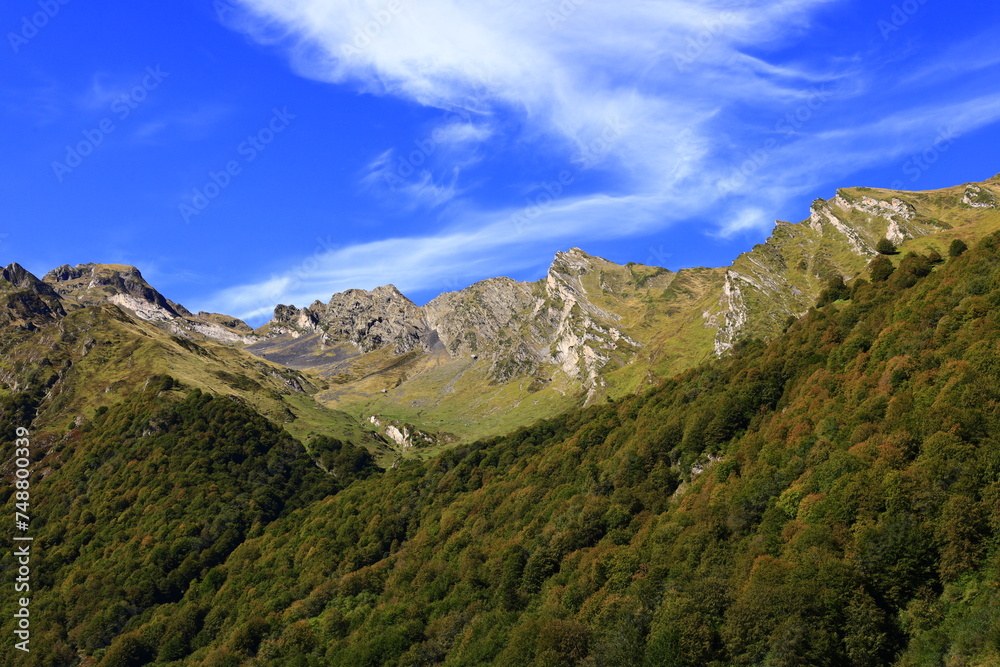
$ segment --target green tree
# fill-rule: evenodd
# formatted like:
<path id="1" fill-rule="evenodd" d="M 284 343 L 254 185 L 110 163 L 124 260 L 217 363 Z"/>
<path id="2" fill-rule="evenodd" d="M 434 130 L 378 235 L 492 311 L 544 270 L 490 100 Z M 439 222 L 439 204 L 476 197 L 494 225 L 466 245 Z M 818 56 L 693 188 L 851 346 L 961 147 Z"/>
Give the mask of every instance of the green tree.
<path id="1" fill-rule="evenodd" d="M 850 298 L 850 290 L 846 285 L 842 276 L 836 275 L 828 280 L 818 299 L 817 305 L 822 306 L 835 301 Z"/>
<path id="2" fill-rule="evenodd" d="M 965 253 L 968 248 L 965 242 L 960 239 L 954 239 L 951 243 L 949 249 L 949 257 L 958 257 Z"/>
<path id="3" fill-rule="evenodd" d="M 882 255 L 890 255 L 896 253 L 896 246 L 891 241 L 884 237 L 878 241 L 875 250 Z"/>
<path id="4" fill-rule="evenodd" d="M 130 667 L 148 664 L 153 657 L 150 647 L 135 633 L 130 633 L 122 636 L 110 647 L 100 664 L 103 667 Z"/>
<path id="5" fill-rule="evenodd" d="M 884 282 L 893 274 L 895 268 L 891 261 L 883 255 L 879 255 L 873 259 L 869 265 L 870 278 L 873 283 Z"/>

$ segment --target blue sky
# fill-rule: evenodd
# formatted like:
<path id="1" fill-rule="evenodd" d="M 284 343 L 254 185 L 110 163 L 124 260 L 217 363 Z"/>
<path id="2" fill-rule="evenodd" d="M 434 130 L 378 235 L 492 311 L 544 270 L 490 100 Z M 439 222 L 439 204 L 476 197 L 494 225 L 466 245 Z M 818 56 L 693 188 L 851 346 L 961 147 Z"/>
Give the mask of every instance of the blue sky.
<path id="1" fill-rule="evenodd" d="M 172 3 L 89 3 L 78 0 L 16 0 L 0 8 L 0 133 L 4 148 L 0 171 L 0 262 L 17 261 L 39 275 L 60 264 L 96 261 L 135 264 L 161 292 L 191 308 L 225 312 L 261 323 L 277 302 L 304 305 L 343 289 L 393 283 L 419 303 L 489 276 L 540 278 L 555 252 L 576 246 L 609 259 L 667 266 L 723 265 L 767 236 L 775 219 L 803 220 L 813 199 L 852 185 L 922 190 L 985 179 L 1000 171 L 1000 7 L 982 2 L 835 0 L 480 0 L 178 0 Z"/>

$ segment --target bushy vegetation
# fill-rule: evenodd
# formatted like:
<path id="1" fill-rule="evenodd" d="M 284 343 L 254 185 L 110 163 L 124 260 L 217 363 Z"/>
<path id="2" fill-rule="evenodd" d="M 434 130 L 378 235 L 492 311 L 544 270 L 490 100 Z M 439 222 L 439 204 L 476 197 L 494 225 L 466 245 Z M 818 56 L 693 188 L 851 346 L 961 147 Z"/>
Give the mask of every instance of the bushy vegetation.
<path id="1" fill-rule="evenodd" d="M 103 664 L 302 665 L 883 665 L 993 664 L 1000 661 L 1000 611 L 996 604 L 1000 544 L 1000 234 L 948 261 L 910 253 L 895 267 L 883 256 L 872 261 L 870 280 L 830 281 L 826 299 L 769 345 L 747 340 L 732 357 L 693 369 L 641 396 L 605 403 L 377 474 L 345 444 L 326 439 L 308 444 L 327 474 L 292 440 L 235 402 L 194 392 L 181 400 L 164 385 L 104 413 L 82 431 L 38 492 L 45 500 L 45 591 L 39 594 L 40 615 L 57 620 L 45 643 L 60 651 L 100 655 Z"/>
<path id="2" fill-rule="evenodd" d="M 34 545 L 36 641 L 27 664 L 71 664 L 74 653 L 97 654 L 153 611 L 181 600 L 191 585 L 209 589 L 220 577 L 216 568 L 226 561 L 233 549 L 281 515 L 336 492 L 340 486 L 372 471 L 371 456 L 347 443 L 318 443 L 325 461 L 339 470 L 336 477 L 319 470 L 300 444 L 252 410 L 230 397 L 214 397 L 201 391 L 181 392 L 171 377 L 152 378 L 146 390 L 115 407 L 100 410 L 94 420 L 75 432 L 36 467 L 31 510 Z M 198 638 L 183 624 L 162 630 L 154 641 L 137 640 L 108 653 L 107 664 L 141 664 L 157 656 L 185 655 Z M 3 400 L 4 423 L 28 424 L 32 400 L 20 396 Z M 205 611 L 188 611 L 188 622 L 201 621 Z M 133 656 L 124 662 L 113 657 L 124 653 Z M 5 501 L 12 488 L 5 485 L 3 493 Z"/>

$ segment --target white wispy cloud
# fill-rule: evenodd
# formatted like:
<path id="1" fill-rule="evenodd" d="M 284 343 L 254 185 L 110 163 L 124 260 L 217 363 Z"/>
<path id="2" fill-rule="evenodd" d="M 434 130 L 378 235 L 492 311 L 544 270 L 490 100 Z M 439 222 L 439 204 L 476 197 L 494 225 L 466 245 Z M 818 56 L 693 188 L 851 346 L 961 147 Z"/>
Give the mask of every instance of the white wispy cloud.
<path id="1" fill-rule="evenodd" d="M 606 157 L 627 165 L 637 175 L 659 170 L 674 159 L 677 139 L 684 132 L 708 135 L 714 110 L 727 99 L 792 99 L 798 94 L 795 82 L 817 78 L 807 71 L 769 66 L 758 59 L 743 57 L 741 67 L 732 66 L 742 44 L 771 43 L 823 0 L 776 0 L 755 3 L 709 2 L 691 0 L 553 3 L 500 0 L 472 3 L 443 0 L 376 2 L 316 0 L 243 0 L 250 13 L 241 26 L 260 38 L 285 44 L 296 70 L 307 76 L 401 97 L 445 110 L 458 105 L 486 111 L 500 108 L 527 120 L 525 131 L 564 141 L 582 155 L 614 122 L 624 123 L 624 133 Z"/>
<path id="2" fill-rule="evenodd" d="M 459 168 L 454 166 L 449 178 L 437 179 L 431 171 L 415 166 L 409 157 L 399 155 L 395 149 L 389 149 L 374 159 L 366 168 L 360 180 L 364 189 L 370 191 L 381 199 L 392 197 L 397 206 L 409 209 L 420 207 L 436 208 L 451 201 L 460 194 L 457 184 Z"/>
<path id="3" fill-rule="evenodd" d="M 1000 52 L 995 47 L 1000 37 L 1000 26 L 989 26 L 984 30 L 952 46 L 943 54 L 937 54 L 919 67 L 913 68 L 900 82 L 906 86 L 924 86 L 954 77 L 958 73 L 968 75 L 979 70 L 997 67 L 1000 63 Z"/>
<path id="4" fill-rule="evenodd" d="M 217 307 L 260 316 L 278 301 L 303 303 L 349 287 L 371 287 L 391 279 L 401 288 L 420 291 L 469 274 L 480 265 L 515 267 L 528 261 L 526 249 L 550 239 L 566 246 L 597 238 L 642 234 L 710 212 L 717 223 L 707 232 L 727 237 L 770 225 L 766 212 L 817 184 L 923 149 L 945 122 L 962 132 L 999 119 L 997 99 L 988 93 L 912 108 L 883 109 L 880 121 L 864 101 L 870 90 L 898 83 L 877 80 L 870 53 L 818 59 L 766 58 L 806 37 L 816 12 L 844 0 L 638 0 L 558 2 L 523 0 L 239 0 L 245 15 L 228 19 L 232 26 L 285 51 L 298 74 L 376 94 L 396 96 L 443 111 L 431 135 L 446 147 L 395 187 L 413 205 L 450 205 L 454 223 L 437 232 L 356 245 L 310 256 L 313 271 L 291 270 L 260 284 L 237 287 L 216 296 Z M 463 168 L 483 158 L 482 149 L 502 131 L 497 118 L 516 118 L 517 138 L 550 155 L 561 155 L 573 177 L 598 168 L 615 184 L 614 192 L 555 197 L 543 206 L 539 193 L 530 195 L 524 209 L 478 210 L 462 182 Z M 398 172 L 402 156 L 391 147 L 372 160 L 360 181 L 374 189 Z"/>
<path id="5" fill-rule="evenodd" d="M 138 125 L 132 135 L 135 140 L 144 143 L 165 143 L 180 140 L 192 141 L 202 139 L 213 129 L 232 115 L 234 109 L 227 105 L 214 103 L 166 111 L 158 114 L 151 119 Z"/>

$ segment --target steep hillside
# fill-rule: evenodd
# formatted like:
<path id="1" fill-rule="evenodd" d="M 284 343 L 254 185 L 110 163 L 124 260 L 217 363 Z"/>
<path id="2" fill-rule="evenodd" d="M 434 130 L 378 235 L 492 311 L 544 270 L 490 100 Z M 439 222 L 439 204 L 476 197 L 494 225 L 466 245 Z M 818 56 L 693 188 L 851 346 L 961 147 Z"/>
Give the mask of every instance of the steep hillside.
<path id="1" fill-rule="evenodd" d="M 18 509 L 31 517 L 31 585 L 33 632 L 30 655 L 7 648 L 4 664 L 56 665 L 93 664 L 118 665 L 147 664 L 157 656 L 139 651 L 122 658 L 121 645 L 105 656 L 105 649 L 131 623 L 156 609 L 174 606 L 191 586 L 211 586 L 204 573 L 226 561 L 235 548 L 282 514 L 335 493 L 344 485 L 377 470 L 366 451 L 323 437 L 310 443 L 311 454 L 297 441 L 235 397 L 216 396 L 186 387 L 165 376 L 148 377 L 144 388 L 109 408 L 103 406 L 84 426 L 72 429 L 56 443 L 49 441 L 43 424 L 32 424 L 35 468 L 28 505 Z M 179 623 L 164 656 L 188 646 L 187 625 Z M 0 401 L 0 421 L 8 427 L 12 416 L 8 401 Z M 3 500 L 13 500 L 14 485 L 4 485 Z M 3 557 L 3 571 L 10 572 L 12 560 L 9 554 Z M 187 621 L 199 624 L 205 615 L 196 611 Z M 11 448 L 4 442 L 5 461 L 13 460 Z"/>
<path id="2" fill-rule="evenodd" d="M 67 444 L 62 460 L 43 458 L 52 471 L 39 483 L 41 571 L 50 573 L 37 594 L 39 611 L 55 621 L 35 664 L 63 664 L 72 655 L 93 656 L 99 664 L 322 665 L 884 665 L 995 664 L 1000 658 L 996 599 L 1000 502 L 1000 232 L 963 253 L 959 243 L 949 259 L 907 253 L 895 267 L 885 256 L 872 261 L 869 277 L 824 292 L 820 304 L 769 343 L 738 344 L 732 355 L 686 372 L 643 394 L 571 412 L 501 437 L 451 449 L 429 462 L 409 461 L 378 475 L 335 442 L 330 445 L 349 486 L 324 490 L 322 476 L 289 484 L 308 468 L 266 423 L 205 395 L 180 396 L 167 380 L 101 414 Z M 273 498 L 245 499 L 258 484 L 240 486 L 266 470 L 278 475 Z M 149 479 L 147 519 L 118 497 Z M 87 480 L 87 499 L 73 499 L 61 486 Z M 98 613 L 91 605 L 95 593 L 119 601 Z M 168 450 L 199 458 L 194 466 L 163 456 Z M 289 463 L 287 470 L 255 463 L 268 455 Z M 214 547 L 231 524 L 251 526 Z M 135 466 L 157 466 L 170 476 L 143 475 Z M 257 434 L 247 441 L 236 426 L 250 422 Z M 134 527 L 114 534 L 106 529 L 119 519 Z M 232 519 L 206 520 L 231 505 Z M 208 433 L 234 438 L 215 448 Z M 173 511 L 163 528 L 151 518 Z M 102 574 L 135 571 L 123 581 Z M 261 443 L 248 451 L 229 443 Z"/>
<path id="3" fill-rule="evenodd" d="M 996 205 L 996 193 L 1000 192 L 1000 181 L 995 178 L 981 184 L 970 184 L 929 192 L 904 192 L 857 188 L 840 189 L 834 199 L 814 201 L 809 219 L 797 225 L 779 222 L 767 242 L 740 256 L 727 271 L 722 297 L 723 310 L 715 345 L 717 353 L 730 349 L 734 342 L 746 336 L 770 339 L 784 327 L 788 317 L 797 317 L 813 303 L 827 282 L 838 275 L 849 280 L 863 271 L 868 261 L 877 254 L 875 246 L 884 237 L 904 251 L 934 249 L 943 253 L 953 238 L 960 237 L 973 241 L 1000 229 L 1000 212 Z"/>

